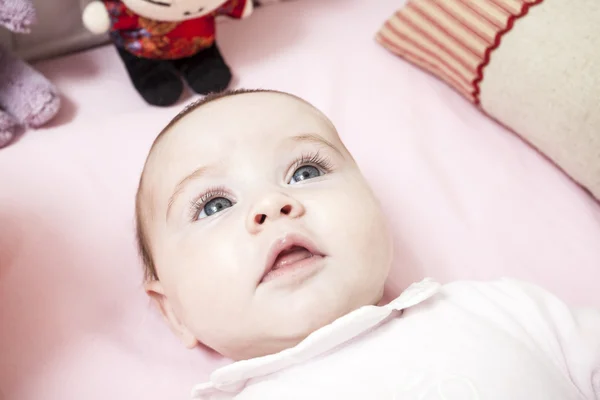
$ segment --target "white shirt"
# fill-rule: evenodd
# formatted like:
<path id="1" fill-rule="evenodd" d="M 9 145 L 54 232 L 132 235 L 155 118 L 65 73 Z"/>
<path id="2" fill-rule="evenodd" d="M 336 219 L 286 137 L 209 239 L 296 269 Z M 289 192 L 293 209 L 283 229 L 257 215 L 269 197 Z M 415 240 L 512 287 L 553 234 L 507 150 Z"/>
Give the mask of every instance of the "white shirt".
<path id="1" fill-rule="evenodd" d="M 363 306 L 316 331 L 295 347 L 275 354 L 234 363 L 215 371 L 208 382 L 196 386 L 191 394 L 193 399 L 282 400 L 295 399 L 442 400 L 600 400 L 600 310 L 572 310 L 555 297 L 536 286 L 511 280 L 501 280 L 488 283 L 458 282 L 442 286 L 428 279 L 411 286 L 392 302 L 383 306 Z"/>

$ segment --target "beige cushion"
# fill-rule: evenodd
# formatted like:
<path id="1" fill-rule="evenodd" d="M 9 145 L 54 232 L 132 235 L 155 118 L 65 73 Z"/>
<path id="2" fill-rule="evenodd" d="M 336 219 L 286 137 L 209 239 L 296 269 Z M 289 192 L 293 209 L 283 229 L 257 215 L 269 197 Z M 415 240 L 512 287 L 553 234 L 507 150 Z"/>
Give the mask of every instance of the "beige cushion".
<path id="1" fill-rule="evenodd" d="M 570 176 L 600 200 L 600 24 L 600 0 L 411 0 L 387 21 L 377 35 L 378 41 L 389 50 L 442 79 L 490 116 L 514 131 L 553 161 Z"/>

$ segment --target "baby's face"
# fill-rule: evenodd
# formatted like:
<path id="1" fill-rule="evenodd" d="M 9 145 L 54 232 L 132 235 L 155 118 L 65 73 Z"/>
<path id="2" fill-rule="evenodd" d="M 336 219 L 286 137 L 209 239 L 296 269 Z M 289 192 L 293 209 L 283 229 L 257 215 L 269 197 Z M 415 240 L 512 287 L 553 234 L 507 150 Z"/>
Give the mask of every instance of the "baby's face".
<path id="1" fill-rule="evenodd" d="M 329 120 L 310 105 L 290 95 L 260 92 L 240 94 L 215 100 L 200 107 L 179 120 L 160 141 L 149 158 L 144 178 L 146 229 L 160 280 L 148 283 L 147 290 L 157 300 L 173 329 L 188 346 L 195 346 L 199 341 L 232 359 L 243 359 L 270 354 L 295 345 L 312 332 L 360 306 L 377 303 L 381 298 L 392 257 L 391 242 L 379 204 Z"/>

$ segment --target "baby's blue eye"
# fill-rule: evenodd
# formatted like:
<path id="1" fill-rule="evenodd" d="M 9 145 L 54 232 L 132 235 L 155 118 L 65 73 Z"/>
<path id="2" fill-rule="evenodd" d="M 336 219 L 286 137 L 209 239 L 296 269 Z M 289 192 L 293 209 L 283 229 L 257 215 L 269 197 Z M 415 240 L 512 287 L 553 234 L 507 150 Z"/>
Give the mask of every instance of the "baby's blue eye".
<path id="1" fill-rule="evenodd" d="M 207 202 L 202 209 L 198 216 L 198 219 L 208 217 L 222 211 L 227 208 L 231 207 L 233 205 L 231 201 L 223 197 L 217 197 Z"/>
<path id="2" fill-rule="evenodd" d="M 313 166 L 307 165 L 308 166 L 303 166 L 297 169 L 294 173 L 290 182 L 290 184 L 298 183 L 306 180 L 315 178 L 321 176 L 321 171 L 317 168 Z"/>

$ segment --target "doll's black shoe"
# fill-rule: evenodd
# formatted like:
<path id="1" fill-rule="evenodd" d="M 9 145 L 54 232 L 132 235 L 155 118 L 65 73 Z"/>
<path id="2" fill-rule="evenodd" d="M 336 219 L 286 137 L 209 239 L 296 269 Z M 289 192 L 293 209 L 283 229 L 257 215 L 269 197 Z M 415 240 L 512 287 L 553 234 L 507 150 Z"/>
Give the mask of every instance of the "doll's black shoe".
<path id="1" fill-rule="evenodd" d="M 174 64 L 188 84 L 192 90 L 199 94 L 204 95 L 214 92 L 220 92 L 228 88 L 232 78 L 230 69 L 225 62 L 218 48 L 215 43 L 214 45 L 202 51 L 191 57 L 174 61 Z"/>
<path id="2" fill-rule="evenodd" d="M 120 56 L 124 63 L 134 87 L 146 102 L 155 106 L 170 106 L 177 102 L 183 92 L 183 84 L 180 78 L 170 62 L 166 61 L 141 58 L 134 55 L 121 48 L 117 48 Z"/>

